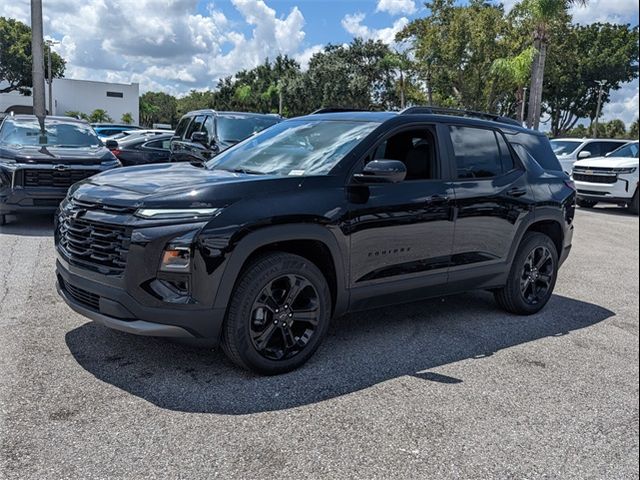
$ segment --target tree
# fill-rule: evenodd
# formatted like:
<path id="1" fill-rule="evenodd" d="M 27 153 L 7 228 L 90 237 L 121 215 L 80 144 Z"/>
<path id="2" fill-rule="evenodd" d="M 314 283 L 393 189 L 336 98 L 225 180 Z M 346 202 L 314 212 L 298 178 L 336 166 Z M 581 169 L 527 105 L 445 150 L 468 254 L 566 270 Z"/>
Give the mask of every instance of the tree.
<path id="1" fill-rule="evenodd" d="M 89 121 L 92 123 L 97 123 L 112 122 L 113 120 L 104 109 L 95 109 L 89 116 Z"/>
<path id="2" fill-rule="evenodd" d="M 177 124 L 178 117 L 177 110 L 177 101 L 175 97 L 163 92 L 154 92 L 150 91 L 141 95 L 139 103 L 139 112 L 140 124 L 147 126 L 151 126 L 155 123 L 160 123 L 169 124 L 173 126 Z"/>
<path id="3" fill-rule="evenodd" d="M 605 124 L 605 131 L 606 137 L 611 138 L 627 138 L 626 126 L 624 122 L 619 119 L 613 119 Z"/>
<path id="4" fill-rule="evenodd" d="M 462 6 L 456 5 L 453 0 L 434 0 L 425 4 L 431 13 L 427 17 L 413 20 L 398 34 L 397 40 L 408 40 L 415 61 L 417 72 L 427 86 L 427 94 L 436 104 L 478 110 L 500 110 L 505 99 L 501 92 L 514 90 L 504 85 L 503 79 L 498 77 L 489 82 L 488 76 L 494 60 L 507 57 L 514 49 L 508 36 L 509 26 L 506 21 L 503 8 L 480 0 L 471 0 L 468 5 Z"/>
<path id="5" fill-rule="evenodd" d="M 65 116 L 71 117 L 84 120 L 89 121 L 89 115 L 79 111 L 65 111 Z"/>
<path id="6" fill-rule="evenodd" d="M 208 90 L 206 91 L 201 91 L 191 90 L 188 94 L 176 100 L 176 111 L 178 118 L 190 111 L 208 108 L 215 108 L 214 101 L 214 92 Z M 157 114 L 159 113 L 159 107 L 152 110 Z M 156 107 L 152 103 L 151 106 Z"/>
<path id="7" fill-rule="evenodd" d="M 533 59 L 535 55 L 535 49 L 530 47 L 513 57 L 503 58 L 499 58 L 494 61 L 491 68 L 491 74 L 495 77 L 501 78 L 514 89 L 518 107 L 517 117 L 521 123 L 524 121 L 523 115 L 524 89 L 529 80 Z"/>
<path id="8" fill-rule="evenodd" d="M 639 120 L 637 117 L 636 119 L 631 125 L 629 129 L 628 136 L 629 138 L 634 139 L 639 139 Z"/>
<path id="9" fill-rule="evenodd" d="M 568 10 L 573 4 L 585 5 L 588 0 L 524 0 L 522 4 L 530 19 L 533 24 L 533 46 L 536 52 L 533 59 L 532 73 L 530 87 L 529 106 L 527 123 L 530 128 L 538 129 L 542 110 L 542 100 L 547 49 L 551 40 L 550 31 L 553 23 L 559 20 L 562 21 L 566 18 Z"/>
<path id="10" fill-rule="evenodd" d="M 23 23 L 10 18 L 0 17 L 0 82 L 6 82 L 7 85 L 0 89 L 0 93 L 5 93 L 13 91 L 18 91 L 25 96 L 31 93 L 32 81 L 31 29 Z M 57 54 L 52 51 L 52 78 L 59 78 L 63 76 L 65 68 L 65 61 Z"/>
<path id="11" fill-rule="evenodd" d="M 631 28 L 627 25 L 601 24 L 597 23 L 584 26 L 567 23 L 556 27 L 554 34 L 555 42 L 550 46 L 543 93 L 543 109 L 551 115 L 551 130 L 555 136 L 561 135 L 575 126 L 579 119 L 588 118 L 593 121 L 596 114 L 599 86 L 596 82 L 604 79 L 602 103 L 608 103 L 611 90 L 618 90 L 623 82 L 628 82 L 638 77 L 638 27 Z"/>
<path id="12" fill-rule="evenodd" d="M 128 113 L 124 113 L 121 118 L 121 122 L 128 125 L 133 124 L 134 119 L 131 113 L 127 112 Z"/>

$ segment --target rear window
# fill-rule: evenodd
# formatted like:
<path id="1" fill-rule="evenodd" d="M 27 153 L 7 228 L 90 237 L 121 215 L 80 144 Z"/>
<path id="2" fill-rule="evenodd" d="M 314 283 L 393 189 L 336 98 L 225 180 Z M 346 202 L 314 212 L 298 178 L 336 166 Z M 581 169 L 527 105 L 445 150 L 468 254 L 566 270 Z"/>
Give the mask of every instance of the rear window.
<path id="1" fill-rule="evenodd" d="M 503 162 L 496 135 L 492 130 L 471 127 L 449 126 L 456 161 L 457 175 L 459 179 L 480 178 L 490 178 L 498 176 L 507 171 L 503 167 Z M 511 167 L 507 166 L 509 171 L 513 166 L 511 162 Z"/>
<path id="2" fill-rule="evenodd" d="M 562 171 L 562 167 L 552 149 L 549 140 L 545 135 L 522 132 L 513 133 L 509 131 L 505 131 L 506 137 L 509 143 L 522 145 L 538 164 L 545 170 Z"/>

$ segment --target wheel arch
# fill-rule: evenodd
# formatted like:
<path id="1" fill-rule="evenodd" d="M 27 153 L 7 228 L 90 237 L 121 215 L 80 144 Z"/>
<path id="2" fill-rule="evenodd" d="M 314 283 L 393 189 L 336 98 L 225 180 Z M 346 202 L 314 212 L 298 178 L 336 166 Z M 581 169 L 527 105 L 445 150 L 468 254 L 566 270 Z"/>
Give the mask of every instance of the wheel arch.
<path id="1" fill-rule="evenodd" d="M 346 271 L 344 255 L 334 235 L 325 227 L 319 225 L 303 224 L 289 224 L 276 226 L 264 227 L 245 236 L 235 245 L 223 272 L 217 291 L 214 304 L 214 309 L 226 311 L 229 302 L 237 281 L 245 268 L 253 259 L 262 254 L 274 251 L 281 251 L 298 255 L 306 258 L 317 266 L 327 278 L 332 294 L 333 312 L 336 316 L 346 312 L 348 304 L 348 292 L 346 288 Z"/>

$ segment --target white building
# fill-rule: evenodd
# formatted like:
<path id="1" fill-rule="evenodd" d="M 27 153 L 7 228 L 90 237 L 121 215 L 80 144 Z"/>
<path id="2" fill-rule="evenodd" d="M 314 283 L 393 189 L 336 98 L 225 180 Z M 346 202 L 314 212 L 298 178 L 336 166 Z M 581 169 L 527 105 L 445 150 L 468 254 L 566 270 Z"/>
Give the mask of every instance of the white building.
<path id="1" fill-rule="evenodd" d="M 53 80 L 52 90 L 53 102 L 52 115 L 63 115 L 69 111 L 76 111 L 89 114 L 96 109 L 104 109 L 115 122 L 120 122 L 122 115 L 129 112 L 132 116 L 135 124 L 139 124 L 139 87 L 138 83 L 126 84 L 120 84 L 94 81 L 76 80 L 64 78 L 57 78 Z M 31 96 L 23 96 L 16 92 L 0 94 L 0 112 L 32 113 L 33 100 Z M 48 110 L 48 85 L 45 83 L 46 106 Z"/>

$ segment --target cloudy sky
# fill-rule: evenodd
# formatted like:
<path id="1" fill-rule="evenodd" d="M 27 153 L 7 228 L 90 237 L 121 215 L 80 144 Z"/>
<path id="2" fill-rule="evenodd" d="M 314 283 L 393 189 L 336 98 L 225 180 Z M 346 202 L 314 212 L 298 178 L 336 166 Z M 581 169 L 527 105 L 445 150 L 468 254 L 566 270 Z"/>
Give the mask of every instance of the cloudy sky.
<path id="1" fill-rule="evenodd" d="M 412 0 L 81 0 L 44 0 L 45 37 L 62 42 L 55 49 L 67 60 L 66 77 L 121 82 L 139 82 L 142 91 L 160 90 L 179 95 L 192 89 L 213 88 L 218 78 L 255 65 L 280 53 L 291 55 L 303 64 L 326 43 L 344 43 L 357 36 L 391 42 L 396 32 L 412 19 L 428 14 L 421 1 Z M 573 11 L 575 21 L 581 23 L 599 21 L 638 24 L 638 0 L 590 0 L 588 7 L 576 7 Z M 605 119 L 618 117 L 629 123 L 638 115 L 638 82 L 634 81 L 612 95 L 612 101 L 604 108 Z M 13 17 L 29 24 L 29 0 L 2 0 L 0 4 L 0 16 Z M 505 0 L 508 9 L 516 0 Z"/>

